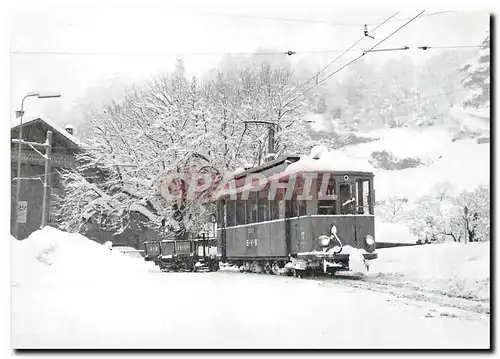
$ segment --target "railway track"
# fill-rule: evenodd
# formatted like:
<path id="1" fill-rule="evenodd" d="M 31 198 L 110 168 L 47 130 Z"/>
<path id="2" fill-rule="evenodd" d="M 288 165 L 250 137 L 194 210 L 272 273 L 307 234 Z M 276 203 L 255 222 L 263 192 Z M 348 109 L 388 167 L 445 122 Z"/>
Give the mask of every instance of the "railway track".
<path id="1" fill-rule="evenodd" d="M 305 279 L 318 281 L 318 285 L 339 285 L 386 294 L 396 298 L 406 304 L 424 307 L 431 307 L 431 312 L 437 313 L 437 315 L 455 317 L 455 316 L 466 317 L 470 319 L 482 319 L 489 318 L 490 312 L 490 305 L 489 301 L 485 301 L 465 298 L 454 296 L 434 290 L 428 290 L 412 286 L 406 283 L 388 282 L 381 282 L 372 277 L 361 277 L 340 274 L 334 277 L 318 278 L 307 278 Z M 431 313 L 430 316 L 435 316 Z"/>
<path id="2" fill-rule="evenodd" d="M 417 287 L 407 283 L 399 283 L 395 281 L 381 281 L 376 278 L 368 276 L 364 277 L 354 275 L 346 273 L 338 273 L 334 276 L 313 276 L 301 278 L 296 278 L 292 276 L 277 276 L 289 280 L 299 280 L 316 281 L 318 285 L 331 286 L 336 286 L 340 285 L 355 289 L 372 291 L 388 296 L 387 301 L 392 301 L 396 300 L 400 303 L 414 306 L 427 308 L 429 317 L 437 316 L 458 317 L 474 320 L 482 320 L 489 319 L 490 315 L 490 305 L 489 301 L 457 297 L 452 295 L 434 290 L 429 290 Z M 234 273 L 242 275 L 268 275 L 261 273 Z"/>

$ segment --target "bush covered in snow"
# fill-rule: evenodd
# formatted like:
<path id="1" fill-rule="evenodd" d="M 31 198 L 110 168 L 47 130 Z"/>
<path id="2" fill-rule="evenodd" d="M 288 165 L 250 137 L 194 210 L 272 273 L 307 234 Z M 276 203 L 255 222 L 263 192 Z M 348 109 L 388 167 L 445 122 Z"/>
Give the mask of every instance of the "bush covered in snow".
<path id="1" fill-rule="evenodd" d="M 453 142 L 465 139 L 475 139 L 483 135 L 483 131 L 476 130 L 467 128 L 468 127 L 463 127 L 463 128 L 456 132 L 454 136 L 452 138 L 452 142 Z"/>
<path id="2" fill-rule="evenodd" d="M 469 242 L 486 241 L 490 239 L 490 197 L 488 185 L 482 185 L 471 191 L 463 191 L 457 195 L 452 192 L 450 187 L 443 184 L 436 188 L 432 195 L 427 196 L 420 198 L 415 209 L 411 213 L 412 218 L 411 227 L 414 234 L 419 237 L 419 243 L 427 243 L 451 239 L 455 242 Z"/>
<path id="3" fill-rule="evenodd" d="M 401 159 L 397 158 L 389 151 L 384 150 L 382 151 L 376 151 L 372 152 L 370 162 L 375 168 L 386 170 L 400 170 L 422 166 L 424 164 L 417 158 L 405 158 Z"/>
<path id="4" fill-rule="evenodd" d="M 408 198 L 404 197 L 393 196 L 389 198 L 375 203 L 375 212 L 376 216 L 383 219 L 387 222 L 392 223 L 407 219 L 408 215 L 408 211 L 407 207 L 409 206 L 408 202 Z"/>
<path id="5" fill-rule="evenodd" d="M 322 141 L 329 147 L 333 149 L 339 149 L 348 146 L 356 145 L 360 144 L 367 143 L 379 140 L 379 138 L 367 136 L 363 136 L 353 132 L 344 133 L 340 132 L 334 132 L 329 134 L 329 138 Z"/>

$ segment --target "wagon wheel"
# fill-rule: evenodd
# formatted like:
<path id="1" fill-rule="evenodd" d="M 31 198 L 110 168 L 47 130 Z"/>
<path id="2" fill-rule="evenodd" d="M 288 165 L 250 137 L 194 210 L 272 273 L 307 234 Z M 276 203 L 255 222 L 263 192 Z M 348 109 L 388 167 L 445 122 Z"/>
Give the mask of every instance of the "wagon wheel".
<path id="1" fill-rule="evenodd" d="M 298 278 L 302 278 L 303 276 L 303 275 L 302 271 L 298 270 L 294 268 L 293 270 L 292 268 L 292 273 L 293 277 Z"/>
<path id="2" fill-rule="evenodd" d="M 280 269 L 277 263 L 273 263 L 272 268 L 272 273 L 275 275 L 279 275 L 280 271 Z"/>
<path id="3" fill-rule="evenodd" d="M 264 273 L 266 274 L 270 274 L 272 273 L 272 269 L 268 262 L 264 265 Z"/>

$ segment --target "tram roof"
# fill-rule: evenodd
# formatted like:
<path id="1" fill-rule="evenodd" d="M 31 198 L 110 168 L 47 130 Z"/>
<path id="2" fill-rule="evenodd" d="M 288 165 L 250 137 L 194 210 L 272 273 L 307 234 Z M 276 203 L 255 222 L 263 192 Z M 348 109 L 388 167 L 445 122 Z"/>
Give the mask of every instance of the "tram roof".
<path id="1" fill-rule="evenodd" d="M 300 160 L 300 156 L 296 155 L 286 155 L 286 156 L 270 161 L 266 162 L 262 165 L 250 168 L 235 175 L 233 177 L 235 180 L 243 178 L 250 174 L 254 173 L 258 173 L 285 163 L 286 161 L 290 161 L 292 163 L 296 162 Z"/>
<path id="2" fill-rule="evenodd" d="M 248 170 L 233 177 L 232 181 L 235 181 L 234 186 L 230 186 L 229 182 L 224 185 L 224 193 L 217 197 L 220 198 L 233 194 L 238 194 L 259 185 L 259 179 L 256 178 L 252 180 L 252 183 L 247 183 L 243 182 L 247 176 L 264 171 L 265 170 L 279 165 L 290 159 L 292 163 L 297 161 L 298 156 L 293 157 L 287 157 L 277 160 L 271 161 L 265 164 Z M 265 176 L 268 181 L 265 187 L 268 187 L 270 181 L 278 181 L 282 183 L 287 183 L 290 177 L 301 177 L 306 174 L 314 173 L 319 174 L 323 174 L 328 173 L 332 175 L 339 176 L 348 175 L 353 176 L 374 177 L 374 173 L 368 171 L 338 170 L 321 170 L 317 171 L 309 169 L 289 172 L 285 170 L 269 174 Z"/>

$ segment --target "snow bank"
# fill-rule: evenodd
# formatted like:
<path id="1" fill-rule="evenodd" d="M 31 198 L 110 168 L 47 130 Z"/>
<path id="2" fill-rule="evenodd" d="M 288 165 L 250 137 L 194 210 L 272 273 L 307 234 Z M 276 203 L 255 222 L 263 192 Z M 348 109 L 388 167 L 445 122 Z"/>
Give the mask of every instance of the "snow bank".
<path id="1" fill-rule="evenodd" d="M 66 233 L 51 227 L 46 227 L 33 233 L 26 239 L 22 241 L 11 238 L 11 280 L 18 285 L 33 283 L 56 283 L 63 284 L 67 282 L 82 281 L 99 281 L 104 282 L 118 278 L 125 278 L 131 275 L 138 275 L 157 270 L 153 263 L 138 259 L 128 257 L 116 251 L 110 251 L 107 247 L 76 233 Z"/>
<path id="2" fill-rule="evenodd" d="M 490 243 L 448 243 L 381 249 L 377 250 L 379 258 L 371 262 L 370 275 L 381 281 L 395 281 L 419 287 L 424 290 L 444 292 L 450 295 L 483 300 L 489 299 L 490 273 Z"/>
<path id="3" fill-rule="evenodd" d="M 310 155 L 302 156 L 299 161 L 291 164 L 285 169 L 285 172 L 292 173 L 303 171 L 313 172 L 332 171 L 361 171 L 372 172 L 374 169 L 367 160 L 347 156 L 345 153 L 337 150 L 329 150 L 324 146 L 315 146 L 311 151 Z"/>
<path id="4" fill-rule="evenodd" d="M 240 267 L 236 266 L 237 265 L 232 265 L 228 263 L 221 262 L 219 265 L 219 271 L 224 272 L 240 272 Z"/>
<path id="5" fill-rule="evenodd" d="M 477 109 L 471 108 L 464 109 L 459 107 L 450 108 L 450 113 L 453 119 L 462 129 L 465 128 L 483 133 L 490 133 L 490 108 L 481 108 Z"/>
<path id="6" fill-rule="evenodd" d="M 365 275 L 367 272 L 365 265 L 364 257 L 362 252 L 358 249 L 352 249 L 349 255 L 349 270 L 357 274 Z"/>

